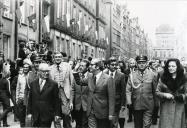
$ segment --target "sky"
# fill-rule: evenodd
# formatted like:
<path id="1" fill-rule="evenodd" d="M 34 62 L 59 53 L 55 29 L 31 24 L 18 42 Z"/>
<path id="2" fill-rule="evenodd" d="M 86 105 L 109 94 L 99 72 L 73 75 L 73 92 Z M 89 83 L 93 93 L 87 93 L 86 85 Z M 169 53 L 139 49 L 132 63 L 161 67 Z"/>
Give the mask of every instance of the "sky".
<path id="1" fill-rule="evenodd" d="M 146 33 L 147 33 L 153 44 L 155 43 L 155 31 L 158 26 L 162 24 L 168 24 L 175 29 L 176 35 L 180 35 L 182 33 L 186 31 L 187 32 L 186 27 L 187 29 L 187 0 L 119 0 L 117 1 L 121 4 L 127 4 L 127 8 L 130 12 L 130 17 L 138 17 L 139 19 L 139 23 L 142 29 L 144 29 Z"/>

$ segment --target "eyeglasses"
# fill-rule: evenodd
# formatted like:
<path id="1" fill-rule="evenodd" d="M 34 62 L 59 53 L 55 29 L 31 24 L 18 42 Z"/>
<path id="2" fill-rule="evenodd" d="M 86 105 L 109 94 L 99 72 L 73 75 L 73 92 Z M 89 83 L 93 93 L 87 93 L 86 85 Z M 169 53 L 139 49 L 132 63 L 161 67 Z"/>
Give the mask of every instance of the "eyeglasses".
<path id="1" fill-rule="evenodd" d="M 117 64 L 109 64 L 112 66 L 117 66 Z"/>
<path id="2" fill-rule="evenodd" d="M 90 64 L 90 66 L 97 65 L 95 64 Z"/>
<path id="3" fill-rule="evenodd" d="M 49 73 L 49 71 L 47 70 L 41 70 L 40 69 L 41 73 Z"/>
<path id="4" fill-rule="evenodd" d="M 54 58 L 62 58 L 62 56 L 54 56 Z"/>

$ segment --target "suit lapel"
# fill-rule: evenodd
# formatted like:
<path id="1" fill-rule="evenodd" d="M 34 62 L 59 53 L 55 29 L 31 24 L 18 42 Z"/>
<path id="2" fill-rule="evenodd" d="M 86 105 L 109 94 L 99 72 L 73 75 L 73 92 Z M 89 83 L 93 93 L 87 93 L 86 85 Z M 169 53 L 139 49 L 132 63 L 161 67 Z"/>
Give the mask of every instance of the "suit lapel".
<path id="1" fill-rule="evenodd" d="M 102 83 L 105 78 L 104 75 L 104 73 L 102 73 L 99 79 L 96 84 L 97 86 Z"/>
<path id="2" fill-rule="evenodd" d="M 96 86 L 94 82 L 93 74 L 92 74 L 89 79 L 90 79 L 90 87 L 93 92 L 95 90 L 95 86 Z"/>
<path id="3" fill-rule="evenodd" d="M 39 94 L 40 94 L 40 90 L 39 79 L 37 79 L 36 82 L 36 89 Z"/>
<path id="4" fill-rule="evenodd" d="M 117 81 L 119 74 L 116 70 L 116 72 L 114 78 L 115 81 Z"/>

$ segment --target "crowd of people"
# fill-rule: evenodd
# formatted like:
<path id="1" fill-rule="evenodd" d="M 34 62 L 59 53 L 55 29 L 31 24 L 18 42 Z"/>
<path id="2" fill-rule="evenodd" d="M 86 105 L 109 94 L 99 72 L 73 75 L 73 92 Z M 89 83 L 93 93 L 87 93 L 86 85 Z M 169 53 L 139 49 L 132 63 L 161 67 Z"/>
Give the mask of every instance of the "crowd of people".
<path id="1" fill-rule="evenodd" d="M 76 122 L 76 128 L 125 128 L 125 118 L 127 118 L 127 122 L 134 122 L 134 128 L 150 128 L 151 126 L 159 123 L 159 128 L 186 128 L 186 123 L 185 110 L 186 106 L 187 92 L 187 82 L 186 71 L 178 59 L 175 58 L 169 59 L 163 63 L 158 59 L 148 60 L 147 56 L 139 55 L 135 59 L 131 58 L 126 62 L 110 56 L 109 60 L 105 60 L 98 58 L 79 59 L 75 61 L 68 58 L 64 52 L 49 52 L 40 55 L 34 50 L 32 49 L 32 45 L 27 50 L 23 44 L 21 44 L 17 61 L 5 60 L 2 52 L 0 52 L 0 71 L 1 75 L 0 84 L 0 101 L 3 107 L 3 113 L 0 114 L 0 120 L 3 120 L 3 126 L 8 128 L 7 114 L 13 110 L 14 116 L 14 121 L 20 121 L 20 127 L 51 127 L 52 122 L 54 122 L 54 128 L 72 128 L 71 124 L 73 120 Z M 127 107 L 128 113 L 126 116 L 125 110 Z"/>

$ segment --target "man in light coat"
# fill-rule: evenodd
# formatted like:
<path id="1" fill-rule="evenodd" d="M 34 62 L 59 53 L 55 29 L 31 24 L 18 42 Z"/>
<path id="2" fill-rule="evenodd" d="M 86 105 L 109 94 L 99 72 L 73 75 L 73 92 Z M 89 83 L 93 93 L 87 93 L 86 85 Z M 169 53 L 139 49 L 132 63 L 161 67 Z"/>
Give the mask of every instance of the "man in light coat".
<path id="1" fill-rule="evenodd" d="M 60 52 L 56 52 L 54 55 L 55 65 L 54 63 L 51 67 L 50 74 L 50 78 L 58 83 L 59 93 L 60 99 L 62 104 L 61 103 L 61 107 L 63 105 L 67 107 L 65 108 L 68 108 L 69 114 L 65 115 L 63 115 L 63 122 L 64 128 L 71 128 L 71 119 L 70 112 L 73 108 L 73 99 L 74 95 L 73 88 L 73 77 L 72 70 L 70 66 L 67 62 L 62 62 L 62 54 Z"/>

